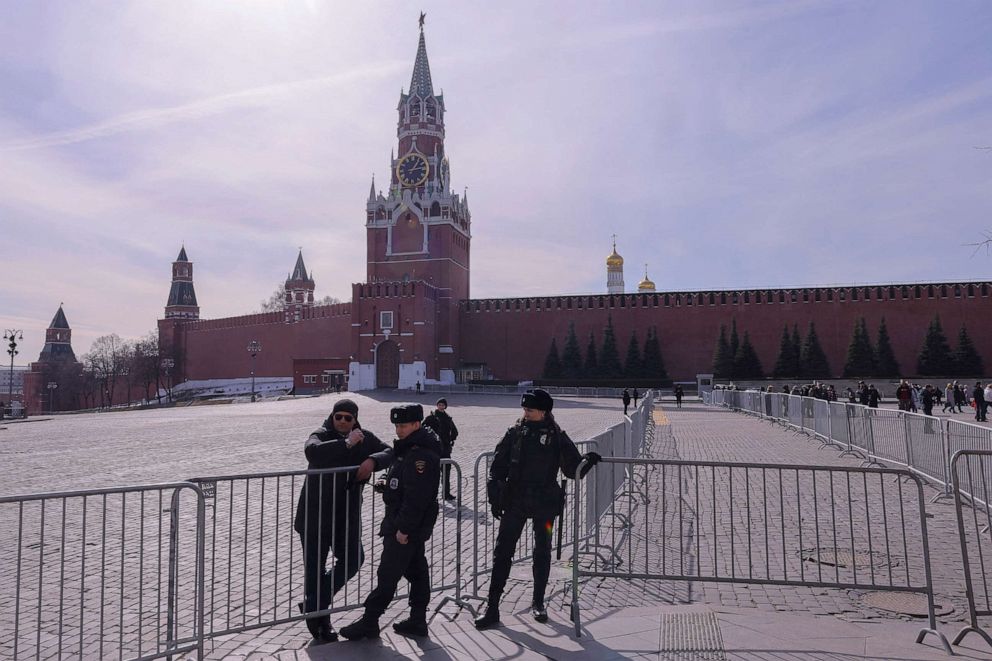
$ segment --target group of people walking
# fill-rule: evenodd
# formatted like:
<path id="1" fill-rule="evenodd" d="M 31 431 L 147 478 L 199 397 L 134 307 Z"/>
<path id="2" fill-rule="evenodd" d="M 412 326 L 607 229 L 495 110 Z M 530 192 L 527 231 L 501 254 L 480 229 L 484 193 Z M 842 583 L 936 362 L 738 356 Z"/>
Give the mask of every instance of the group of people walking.
<path id="1" fill-rule="evenodd" d="M 380 636 L 379 620 L 393 598 L 401 578 L 408 580 L 410 616 L 392 625 L 395 632 L 410 636 L 428 636 L 427 609 L 431 594 L 430 569 L 425 552 L 440 511 L 438 496 L 443 474 L 445 500 L 457 499 L 451 488 L 450 465 L 442 465 L 442 458 L 448 458 L 459 433 L 442 397 L 426 419 L 421 404 L 401 404 L 390 409 L 390 420 L 397 436 L 390 447 L 359 424 L 357 403 L 349 399 L 338 400 L 322 426 L 309 435 L 304 447 L 309 472 L 301 490 L 294 526 L 300 537 L 304 561 L 304 600 L 297 604 L 316 643 L 337 641 L 338 636 L 327 615 L 310 615 L 327 609 L 333 596 L 356 574 L 366 559 L 361 541 L 363 487 L 375 471 L 386 471 L 374 488 L 381 496 L 386 509 L 377 534 L 383 539 L 375 586 L 364 601 L 362 617 L 339 630 L 341 636 L 353 640 Z M 486 486 L 491 514 L 500 522 L 493 554 L 493 569 L 485 612 L 474 622 L 480 630 L 500 625 L 499 606 L 518 540 L 530 520 L 534 535 L 532 615 L 538 623 L 548 620 L 544 599 L 550 571 L 553 521 L 563 513 L 564 493 L 557 480 L 559 471 L 569 478 L 580 479 L 602 458 L 593 451 L 581 456 L 573 442 L 553 418 L 553 397 L 542 389 L 531 389 L 521 397 L 522 416 L 507 430 L 496 447 Z M 327 568 L 330 554 L 334 562 Z"/>

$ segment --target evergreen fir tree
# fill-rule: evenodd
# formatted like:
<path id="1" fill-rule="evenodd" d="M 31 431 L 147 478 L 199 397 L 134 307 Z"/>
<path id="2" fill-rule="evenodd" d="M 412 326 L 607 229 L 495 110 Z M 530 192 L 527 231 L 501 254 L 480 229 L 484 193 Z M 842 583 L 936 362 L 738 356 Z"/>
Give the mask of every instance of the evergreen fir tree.
<path id="1" fill-rule="evenodd" d="M 865 318 L 861 317 L 855 324 L 851 340 L 848 349 L 843 373 L 844 377 L 863 377 L 872 376 L 875 368 L 875 357 L 868 332 Z"/>
<path id="2" fill-rule="evenodd" d="M 584 368 L 584 378 L 589 379 L 596 379 L 600 377 L 600 373 L 594 333 L 590 330 L 589 341 L 587 347 Z"/>
<path id="3" fill-rule="evenodd" d="M 582 361 L 582 357 L 575 331 L 574 323 L 570 323 L 566 343 L 561 356 L 561 363 L 562 377 L 573 382 L 581 378 L 583 369 Z"/>
<path id="4" fill-rule="evenodd" d="M 734 360 L 739 349 L 740 343 L 736 322 L 736 319 L 732 319 L 731 331 L 729 343 L 729 360 L 730 372 L 728 376 L 733 379 L 738 376 L 734 371 Z"/>
<path id="5" fill-rule="evenodd" d="M 954 367 L 949 345 L 937 314 L 932 321 L 927 331 L 917 362 L 917 373 L 922 376 L 945 376 L 954 372 Z"/>
<path id="6" fill-rule="evenodd" d="M 552 338 L 551 344 L 547 355 L 542 376 L 546 379 L 560 379 L 562 374 L 561 364 L 555 338 Z"/>
<path id="7" fill-rule="evenodd" d="M 814 323 L 811 321 L 808 328 L 807 335 L 802 347 L 800 359 L 800 368 L 801 376 L 812 378 L 830 378 L 831 372 L 825 354 L 819 342 Z"/>
<path id="8" fill-rule="evenodd" d="M 797 375 L 792 371 L 794 366 L 792 342 L 789 333 L 787 325 L 785 325 L 781 336 L 779 353 L 774 367 L 773 374 L 776 378 L 792 377 Z"/>
<path id="9" fill-rule="evenodd" d="M 636 332 L 632 332 L 628 346 L 624 368 L 624 376 L 633 379 L 641 378 L 644 372 L 642 359 L 638 341 L 636 337 Z"/>
<path id="10" fill-rule="evenodd" d="M 604 332 L 604 337 L 602 349 L 599 355 L 599 367 L 601 376 L 606 379 L 618 379 L 622 377 L 622 369 L 611 317 L 609 317 L 607 326 Z"/>
<path id="11" fill-rule="evenodd" d="M 958 337 L 957 347 L 952 355 L 955 371 L 954 376 L 982 376 L 984 373 L 984 367 L 983 362 L 967 332 L 966 326 L 962 325 Z"/>
<path id="12" fill-rule="evenodd" d="M 667 381 L 669 377 L 666 370 L 660 348 L 660 343 L 658 337 L 657 328 L 649 328 L 643 351 L 644 377 L 657 381 Z"/>
<path id="13" fill-rule="evenodd" d="M 744 379 L 742 378 L 756 379 L 764 377 L 762 366 L 756 352 L 751 344 L 749 337 L 749 333 L 745 330 L 743 338 L 734 359 L 734 368 L 735 378 Z"/>
<path id="14" fill-rule="evenodd" d="M 725 325 L 721 325 L 719 335 L 715 349 L 712 368 L 715 378 L 722 379 L 730 378 L 732 371 L 733 356 L 730 352 L 730 346 L 727 337 L 726 329 Z"/>
<path id="15" fill-rule="evenodd" d="M 884 377 L 896 377 L 900 375 L 900 371 L 899 366 L 895 358 L 889 337 L 884 317 L 880 320 L 875 348 L 876 365 L 875 376 Z"/>
<path id="16" fill-rule="evenodd" d="M 802 342 L 798 328 L 798 324 L 794 323 L 791 337 L 792 353 L 792 357 L 790 369 L 790 376 L 796 377 L 803 376 L 802 372 L 801 357 Z"/>

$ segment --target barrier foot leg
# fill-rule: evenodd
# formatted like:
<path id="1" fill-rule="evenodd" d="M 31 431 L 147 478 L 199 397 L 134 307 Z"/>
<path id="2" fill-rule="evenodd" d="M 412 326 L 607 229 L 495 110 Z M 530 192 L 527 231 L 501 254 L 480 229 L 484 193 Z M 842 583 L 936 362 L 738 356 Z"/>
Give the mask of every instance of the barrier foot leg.
<path id="1" fill-rule="evenodd" d="M 953 500 L 953 494 L 942 492 L 937 494 L 927 502 L 931 504 L 939 502 L 946 499 Z"/>
<path id="2" fill-rule="evenodd" d="M 452 603 L 456 605 L 458 609 L 453 615 L 449 615 L 445 614 L 444 617 L 450 622 L 456 619 L 463 609 L 467 610 L 472 614 L 473 619 L 478 616 L 478 612 L 476 608 L 469 603 L 465 598 L 459 598 L 450 596 L 446 596 L 441 601 L 434 609 L 427 623 L 432 622 L 434 618 L 438 615 L 443 607 L 448 603 Z"/>
<path id="3" fill-rule="evenodd" d="M 970 625 L 961 629 L 952 641 L 952 645 L 959 645 L 960 643 L 967 634 L 972 632 L 976 633 L 983 638 L 988 645 L 992 648 L 992 637 L 986 631 L 976 626 Z"/>
<path id="4" fill-rule="evenodd" d="M 857 452 L 852 450 L 845 450 L 839 454 L 840 457 L 850 457 L 855 458 L 864 459 L 864 456 Z"/>
<path id="5" fill-rule="evenodd" d="M 940 632 L 935 629 L 924 628 L 920 630 L 915 642 L 918 644 L 922 643 L 925 638 L 929 633 L 938 637 L 945 651 L 950 657 L 955 655 L 947 638 Z"/>

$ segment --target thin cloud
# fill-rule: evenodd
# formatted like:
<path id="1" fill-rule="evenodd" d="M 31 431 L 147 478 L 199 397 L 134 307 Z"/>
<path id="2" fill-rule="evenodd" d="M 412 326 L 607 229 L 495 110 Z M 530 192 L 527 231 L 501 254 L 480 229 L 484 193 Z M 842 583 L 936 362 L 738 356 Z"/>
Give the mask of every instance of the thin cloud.
<path id="1" fill-rule="evenodd" d="M 395 75 L 406 68 L 406 64 L 398 61 L 350 70 L 332 75 L 262 86 L 215 96 L 175 106 L 154 108 L 129 113 L 93 124 L 65 131 L 51 133 L 31 138 L 0 143 L 0 152 L 11 152 L 68 145 L 129 132 L 157 128 L 175 123 L 200 119 L 246 108 L 266 106 L 280 99 L 310 90 L 322 89 L 372 78 L 382 78 Z"/>

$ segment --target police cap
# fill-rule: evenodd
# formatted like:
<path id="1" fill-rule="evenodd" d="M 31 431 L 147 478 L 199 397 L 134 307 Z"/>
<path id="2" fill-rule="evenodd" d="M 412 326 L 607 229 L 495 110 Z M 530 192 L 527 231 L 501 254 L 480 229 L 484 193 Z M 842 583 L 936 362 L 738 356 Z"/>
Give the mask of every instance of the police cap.
<path id="1" fill-rule="evenodd" d="M 521 396 L 521 407 L 550 412 L 553 408 L 553 400 L 550 394 L 544 389 L 537 388 L 529 390 Z"/>

